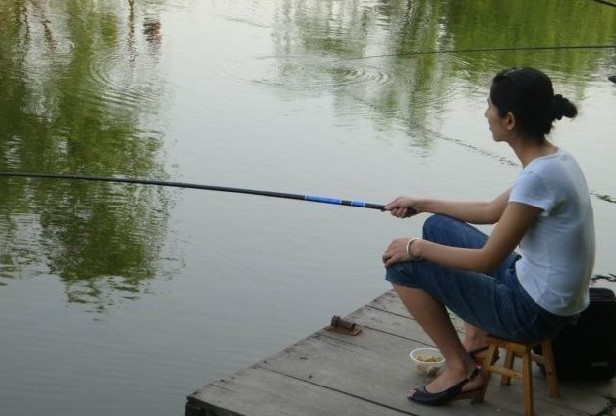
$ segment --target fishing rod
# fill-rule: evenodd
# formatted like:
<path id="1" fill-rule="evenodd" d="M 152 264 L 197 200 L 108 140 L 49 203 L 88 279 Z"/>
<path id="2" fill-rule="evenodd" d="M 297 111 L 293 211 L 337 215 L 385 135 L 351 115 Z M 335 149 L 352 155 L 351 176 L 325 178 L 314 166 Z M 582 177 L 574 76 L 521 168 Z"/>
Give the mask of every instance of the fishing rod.
<path id="1" fill-rule="evenodd" d="M 137 184 L 163 186 L 207 190 L 234 193 L 256 195 L 277 198 L 300 200 L 304 201 L 337 205 L 355 207 L 369 208 L 383 211 L 387 210 L 384 205 L 373 204 L 360 201 L 347 200 L 318 196 L 303 195 L 288 193 L 265 191 L 228 187 L 165 181 L 120 177 L 109 177 L 80 175 L 43 173 L 9 172 L 0 172 L 0 177 L 15 177 L 38 178 L 70 180 L 77 180 Z"/>
<path id="2" fill-rule="evenodd" d="M 342 58 L 336 61 L 364 60 L 374 58 L 397 57 L 424 55 L 439 55 L 469 53 L 523 51 L 536 51 L 567 50 L 585 50 L 608 49 L 616 49 L 616 45 L 612 44 L 596 45 L 568 45 L 536 46 L 504 47 L 467 48 L 461 49 L 445 49 L 412 51 L 404 53 L 400 53 L 373 55 L 347 58 Z"/>
<path id="3" fill-rule="evenodd" d="M 616 3 L 611 2 L 604 0 L 592 0 L 594 1 L 601 4 L 613 7 L 616 7 Z"/>

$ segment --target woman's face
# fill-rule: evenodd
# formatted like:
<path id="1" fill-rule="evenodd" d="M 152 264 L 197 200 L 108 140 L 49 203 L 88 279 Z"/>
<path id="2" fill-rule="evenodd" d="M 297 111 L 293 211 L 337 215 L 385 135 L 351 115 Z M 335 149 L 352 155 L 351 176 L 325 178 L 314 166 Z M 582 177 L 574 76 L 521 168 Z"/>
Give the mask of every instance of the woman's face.
<path id="1" fill-rule="evenodd" d="M 488 107 L 485 112 L 485 116 L 487 119 L 490 131 L 491 131 L 493 139 L 498 142 L 505 139 L 505 134 L 508 131 L 505 127 L 505 118 L 500 117 L 497 107 L 493 104 L 489 97 L 487 98 Z"/>

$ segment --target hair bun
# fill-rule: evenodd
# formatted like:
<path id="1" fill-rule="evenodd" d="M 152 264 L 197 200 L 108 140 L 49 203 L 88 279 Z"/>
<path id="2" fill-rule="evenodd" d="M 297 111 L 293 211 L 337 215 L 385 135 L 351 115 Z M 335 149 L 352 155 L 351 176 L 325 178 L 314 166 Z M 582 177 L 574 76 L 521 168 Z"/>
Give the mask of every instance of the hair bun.
<path id="1" fill-rule="evenodd" d="M 563 116 L 570 118 L 574 118 L 577 114 L 577 108 L 568 99 L 559 94 L 553 96 L 550 107 L 551 116 L 555 119 L 561 120 Z"/>

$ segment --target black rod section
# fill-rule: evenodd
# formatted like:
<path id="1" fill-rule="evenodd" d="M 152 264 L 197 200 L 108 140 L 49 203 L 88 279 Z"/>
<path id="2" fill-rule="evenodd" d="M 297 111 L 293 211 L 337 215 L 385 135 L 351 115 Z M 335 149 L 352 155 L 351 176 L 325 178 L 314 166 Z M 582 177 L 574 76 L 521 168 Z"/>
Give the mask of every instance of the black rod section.
<path id="1" fill-rule="evenodd" d="M 247 194 L 277 198 L 290 199 L 346 206 L 378 209 L 384 212 L 385 206 L 383 205 L 373 204 L 360 201 L 345 200 L 334 198 L 286 193 L 229 187 L 166 181 L 131 178 L 119 177 L 108 177 L 64 174 L 46 173 L 8 172 L 0 172 L 0 176 L 5 177 L 48 178 L 48 179 L 79 180 L 137 184 L 163 186 L 183 188 L 207 190 L 234 193 Z"/>

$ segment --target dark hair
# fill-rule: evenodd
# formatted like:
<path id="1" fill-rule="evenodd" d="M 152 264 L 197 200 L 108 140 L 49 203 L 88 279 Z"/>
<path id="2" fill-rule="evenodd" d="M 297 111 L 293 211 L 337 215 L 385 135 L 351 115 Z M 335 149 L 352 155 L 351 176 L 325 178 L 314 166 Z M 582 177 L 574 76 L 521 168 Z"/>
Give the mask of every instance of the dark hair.
<path id="1" fill-rule="evenodd" d="M 498 110 L 499 115 L 503 117 L 510 111 L 516 118 L 516 130 L 523 134 L 543 139 L 550 131 L 554 120 L 564 117 L 573 118 L 578 114 L 576 106 L 560 94 L 555 95 L 550 77 L 535 68 L 523 67 L 525 68 L 512 68 L 500 72 L 493 78 L 490 90 L 490 99 L 492 103 Z"/>

